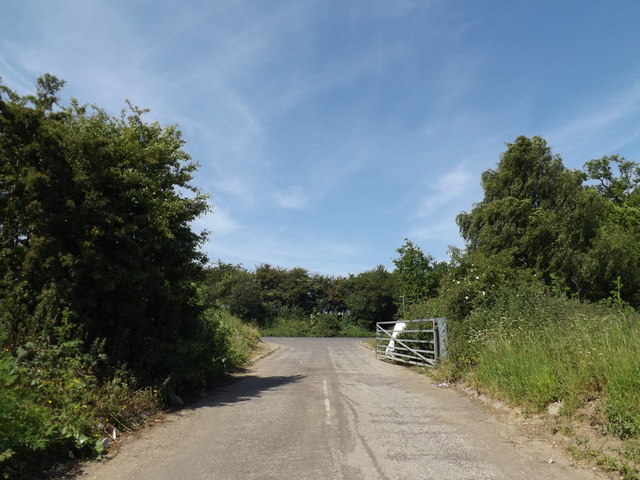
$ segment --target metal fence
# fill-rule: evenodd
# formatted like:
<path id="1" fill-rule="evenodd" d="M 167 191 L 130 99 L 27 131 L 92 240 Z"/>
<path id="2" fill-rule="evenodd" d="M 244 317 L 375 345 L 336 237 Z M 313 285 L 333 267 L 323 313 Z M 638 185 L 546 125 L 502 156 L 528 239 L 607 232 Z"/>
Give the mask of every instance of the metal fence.
<path id="1" fill-rule="evenodd" d="M 377 322 L 376 327 L 376 358 L 390 360 L 420 366 L 434 366 L 438 360 L 446 356 L 446 321 L 443 317 L 434 319 L 422 319 L 386 322 Z"/>

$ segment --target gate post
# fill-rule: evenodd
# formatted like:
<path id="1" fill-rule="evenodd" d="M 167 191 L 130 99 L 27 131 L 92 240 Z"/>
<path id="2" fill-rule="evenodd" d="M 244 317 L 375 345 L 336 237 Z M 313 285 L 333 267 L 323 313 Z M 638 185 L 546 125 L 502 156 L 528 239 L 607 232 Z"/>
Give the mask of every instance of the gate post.
<path id="1" fill-rule="evenodd" d="M 446 318 L 435 318 L 436 328 L 436 333 L 435 346 L 437 350 L 437 359 L 439 360 L 445 358 L 447 354 L 447 325 Z"/>

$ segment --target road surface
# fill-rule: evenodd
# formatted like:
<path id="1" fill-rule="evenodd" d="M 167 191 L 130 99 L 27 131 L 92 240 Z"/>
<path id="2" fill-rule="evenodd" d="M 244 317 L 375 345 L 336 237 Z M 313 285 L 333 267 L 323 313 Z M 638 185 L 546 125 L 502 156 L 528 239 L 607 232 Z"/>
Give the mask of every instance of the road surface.
<path id="1" fill-rule="evenodd" d="M 516 426 L 504 423 L 455 391 L 439 388 L 426 377 L 403 367 L 375 360 L 374 353 L 355 339 L 279 339 L 268 339 L 280 347 L 275 353 L 259 361 L 241 378 L 198 403 L 174 415 L 160 425 L 144 432 L 141 437 L 126 443 L 112 460 L 87 465 L 80 479 L 100 479 L 175 480 L 180 479 L 242 480 L 293 479 L 326 480 L 509 479 L 601 479 L 607 477 L 588 468 L 575 467 L 558 449 L 541 440 L 528 436 Z"/>

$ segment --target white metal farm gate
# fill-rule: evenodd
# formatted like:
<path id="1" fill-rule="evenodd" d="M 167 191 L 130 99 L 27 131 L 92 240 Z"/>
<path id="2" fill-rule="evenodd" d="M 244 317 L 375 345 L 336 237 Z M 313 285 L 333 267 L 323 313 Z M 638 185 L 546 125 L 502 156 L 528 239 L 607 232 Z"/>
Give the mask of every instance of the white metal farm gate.
<path id="1" fill-rule="evenodd" d="M 381 322 L 376 323 L 376 358 L 390 360 L 420 366 L 434 366 L 438 360 L 446 355 L 446 321 L 443 317 L 433 319 L 423 319 Z"/>

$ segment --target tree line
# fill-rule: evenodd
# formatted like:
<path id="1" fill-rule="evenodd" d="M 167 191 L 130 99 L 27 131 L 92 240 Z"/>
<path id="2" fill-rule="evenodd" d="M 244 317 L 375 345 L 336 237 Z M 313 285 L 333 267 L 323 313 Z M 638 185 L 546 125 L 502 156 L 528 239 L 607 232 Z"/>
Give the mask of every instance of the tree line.
<path id="1" fill-rule="evenodd" d="M 640 165 L 615 154 L 586 162 L 582 170 L 565 168 L 560 155 L 553 154 L 543 138 L 521 136 L 508 145 L 495 169 L 486 170 L 481 177 L 485 197 L 469 211 L 460 213 L 456 219 L 465 243 L 465 249 L 451 248 L 449 261 L 439 262 L 408 238 L 396 251 L 393 270 L 389 273 L 383 266 L 358 274 L 335 278 L 310 273 L 302 268 L 285 269 L 264 264 L 251 271 L 241 265 L 219 264 L 207 267 L 207 297 L 209 302 L 221 304 L 236 316 L 265 328 L 282 318 L 292 316 L 308 321 L 311 315 L 338 315 L 341 323 L 353 324 L 372 331 L 376 322 L 406 316 L 406 309 L 433 299 L 452 299 L 462 277 L 466 278 L 471 270 L 493 279 L 479 290 L 460 290 L 466 294 L 451 301 L 453 311 L 433 312 L 439 316 L 446 314 L 461 318 L 476 305 L 486 302 L 502 288 L 525 282 L 539 283 L 552 292 L 591 302 L 615 299 L 637 308 L 640 304 Z"/>
<path id="2" fill-rule="evenodd" d="M 307 322 L 314 318 L 321 318 L 330 322 L 333 326 L 324 333 L 337 335 L 340 325 L 354 325 L 370 331 L 378 320 L 394 317 L 397 309 L 395 301 L 395 277 L 382 266 L 359 274 L 346 277 L 335 277 L 312 274 L 302 268 L 287 269 L 264 264 L 257 266 L 252 272 L 241 265 L 226 264 L 220 261 L 206 270 L 207 302 L 218 304 L 243 320 L 267 329 L 284 319 Z"/>

